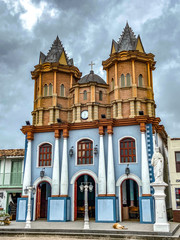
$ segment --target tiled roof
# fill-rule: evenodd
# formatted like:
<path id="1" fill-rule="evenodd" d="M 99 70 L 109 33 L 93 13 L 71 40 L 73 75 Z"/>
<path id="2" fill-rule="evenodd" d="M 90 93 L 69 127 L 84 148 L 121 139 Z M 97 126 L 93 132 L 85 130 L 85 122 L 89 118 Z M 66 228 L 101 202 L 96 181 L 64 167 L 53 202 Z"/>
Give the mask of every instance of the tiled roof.
<path id="1" fill-rule="evenodd" d="M 41 63 L 48 62 L 59 62 L 60 57 L 64 50 L 66 60 L 68 65 L 73 65 L 73 59 L 69 59 L 60 40 L 58 36 L 57 37 L 54 41 L 51 48 L 48 53 L 47 55 L 47 57 L 44 53 L 40 52 L 40 59 Z"/>
<path id="2" fill-rule="evenodd" d="M 18 156 L 24 156 L 24 149 L 3 149 L 5 150 L 0 150 L 0 157 L 7 156 L 5 157 L 11 156 L 15 156 L 13 157 Z"/>
<path id="3" fill-rule="evenodd" d="M 102 84 L 106 84 L 106 83 L 101 77 L 96 74 L 95 75 L 93 70 L 91 70 L 90 73 L 82 77 L 78 82 L 80 84 L 88 83 L 93 82 L 94 82 Z"/>

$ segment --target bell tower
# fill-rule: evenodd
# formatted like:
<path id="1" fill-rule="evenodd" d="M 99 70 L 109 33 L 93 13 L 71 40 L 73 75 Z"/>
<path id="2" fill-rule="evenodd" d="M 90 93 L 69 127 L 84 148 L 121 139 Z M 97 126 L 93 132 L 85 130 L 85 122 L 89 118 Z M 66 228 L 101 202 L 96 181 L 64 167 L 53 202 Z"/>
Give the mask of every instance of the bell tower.
<path id="1" fill-rule="evenodd" d="M 107 84 L 109 84 L 109 97 L 108 101 L 111 106 L 111 118 L 132 118 L 139 115 L 147 115 L 151 117 L 155 117 L 155 106 L 153 89 L 153 85 L 152 72 L 155 68 L 154 55 L 150 53 L 146 53 L 142 44 L 140 36 L 136 37 L 134 33 L 127 23 L 118 41 L 112 40 L 112 43 L 110 57 L 106 60 L 102 62 L 103 68 L 107 74 Z"/>
<path id="2" fill-rule="evenodd" d="M 73 59 L 69 59 L 60 40 L 58 36 L 53 43 L 51 48 L 48 53 L 47 56 L 40 51 L 39 63 L 31 73 L 32 74 L 32 78 L 35 82 L 34 87 L 34 109 L 32 113 L 33 119 L 33 125 L 37 126 L 48 125 L 56 123 L 58 118 L 64 121 L 71 121 L 72 115 L 72 110 L 73 109 L 69 108 L 71 100 L 69 96 L 69 90 L 72 86 L 75 83 L 81 78 L 81 74 L 78 68 L 73 65 Z"/>

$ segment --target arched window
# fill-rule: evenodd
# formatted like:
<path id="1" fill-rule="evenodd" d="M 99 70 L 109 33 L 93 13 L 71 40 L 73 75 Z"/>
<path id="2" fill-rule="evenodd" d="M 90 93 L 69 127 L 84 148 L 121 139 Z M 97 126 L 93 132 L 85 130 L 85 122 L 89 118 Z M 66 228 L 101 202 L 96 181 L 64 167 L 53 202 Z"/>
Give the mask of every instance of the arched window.
<path id="1" fill-rule="evenodd" d="M 53 94 L 53 86 L 50 82 L 49 87 L 49 96 L 52 96 Z"/>
<path id="2" fill-rule="evenodd" d="M 141 73 L 138 78 L 138 85 L 139 87 L 143 87 L 143 77 Z"/>
<path id="3" fill-rule="evenodd" d="M 65 96 L 64 91 L 64 86 L 65 85 L 61 84 L 60 89 L 60 96 L 63 97 Z"/>
<path id="4" fill-rule="evenodd" d="M 42 144 L 39 148 L 39 165 L 40 167 L 43 166 L 41 167 L 46 166 L 51 166 L 51 162 L 52 146 L 50 144 L 46 143 L 44 144 Z"/>
<path id="5" fill-rule="evenodd" d="M 102 91 L 99 91 L 99 100 L 102 101 L 103 100 L 102 97 L 103 99 L 103 95 Z"/>
<path id="6" fill-rule="evenodd" d="M 125 87 L 125 78 L 123 73 L 121 76 L 121 87 Z"/>
<path id="7" fill-rule="evenodd" d="M 77 145 L 77 163 L 78 165 L 85 164 L 93 164 L 93 142 L 91 140 L 87 139 L 82 139 L 84 140 L 79 141 Z"/>
<path id="8" fill-rule="evenodd" d="M 83 95 L 83 99 L 86 100 L 87 100 L 87 92 L 88 91 L 84 90 Z"/>
<path id="9" fill-rule="evenodd" d="M 114 79 L 112 77 L 111 86 L 111 90 L 114 90 Z"/>
<path id="10" fill-rule="evenodd" d="M 129 72 L 126 76 L 126 86 L 129 87 L 131 86 L 131 78 Z"/>
<path id="11" fill-rule="evenodd" d="M 120 162 L 123 163 L 127 163 L 136 162 L 136 157 L 135 140 L 132 138 L 123 138 L 120 142 Z"/>
<path id="12" fill-rule="evenodd" d="M 48 87 L 46 83 L 44 86 L 44 96 L 47 96 L 48 92 Z"/>

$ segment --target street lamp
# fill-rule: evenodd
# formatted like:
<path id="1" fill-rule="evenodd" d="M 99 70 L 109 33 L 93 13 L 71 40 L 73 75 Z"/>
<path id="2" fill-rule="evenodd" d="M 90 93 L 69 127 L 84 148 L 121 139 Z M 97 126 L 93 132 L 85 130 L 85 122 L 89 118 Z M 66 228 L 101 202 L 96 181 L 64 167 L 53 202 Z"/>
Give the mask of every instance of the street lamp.
<path id="1" fill-rule="evenodd" d="M 88 207 L 88 188 L 90 193 L 91 192 L 93 191 L 93 186 L 91 182 L 81 182 L 81 185 L 78 187 L 80 187 L 80 191 L 83 192 L 84 190 L 84 196 L 85 202 L 84 204 L 85 208 L 84 223 L 84 229 L 89 229 L 89 222 Z"/>
<path id="2" fill-rule="evenodd" d="M 35 193 L 35 187 L 33 186 L 28 186 L 30 187 L 26 187 L 26 189 L 24 189 L 25 194 L 29 193 L 28 194 L 28 207 L 27 212 L 26 223 L 25 228 L 31 228 L 31 193 L 33 192 L 34 195 Z"/>

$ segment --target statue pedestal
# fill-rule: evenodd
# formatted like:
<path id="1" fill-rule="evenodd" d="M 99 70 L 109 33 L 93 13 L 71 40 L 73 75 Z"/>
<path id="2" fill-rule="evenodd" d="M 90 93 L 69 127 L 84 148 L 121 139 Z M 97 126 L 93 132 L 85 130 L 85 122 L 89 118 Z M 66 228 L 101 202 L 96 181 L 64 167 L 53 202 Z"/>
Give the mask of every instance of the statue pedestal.
<path id="1" fill-rule="evenodd" d="M 154 188 L 155 209 L 155 222 L 153 226 L 153 230 L 157 232 L 168 232 L 170 231 L 170 227 L 168 222 L 167 219 L 166 207 L 165 200 L 166 195 L 165 195 L 164 191 L 168 184 L 164 183 L 157 183 L 155 182 L 150 185 Z"/>

